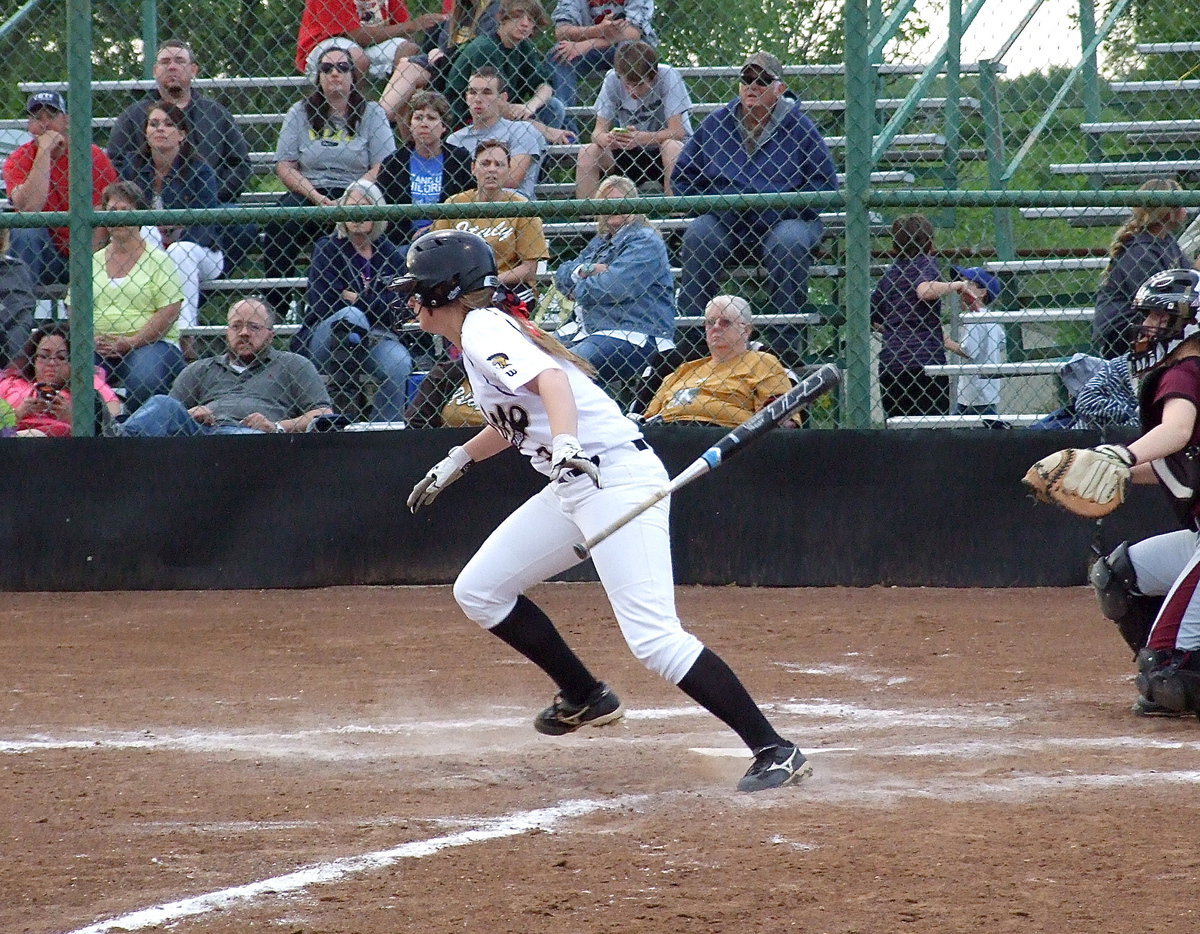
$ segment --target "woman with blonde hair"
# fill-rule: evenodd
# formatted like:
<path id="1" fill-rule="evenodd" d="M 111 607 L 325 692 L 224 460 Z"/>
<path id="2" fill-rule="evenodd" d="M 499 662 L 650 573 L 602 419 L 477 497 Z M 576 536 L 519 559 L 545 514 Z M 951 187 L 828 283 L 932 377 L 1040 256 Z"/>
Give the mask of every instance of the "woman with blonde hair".
<path id="1" fill-rule="evenodd" d="M 674 348 L 675 313 L 674 282 L 665 245 L 660 234 L 639 214 L 615 213 L 598 216 L 597 233 L 577 258 L 565 263 L 556 271 L 555 282 L 560 291 L 575 301 L 576 316 L 580 329 L 572 349 L 596 368 L 600 382 L 614 392 L 624 388 L 661 354 Z M 625 176 L 607 176 L 596 190 L 596 198 L 618 200 L 636 197 L 639 189 Z"/>
<path id="2" fill-rule="evenodd" d="M 473 465 L 514 446 L 548 482 L 495 529 L 456 578 L 453 595 L 466 616 L 539 667 L 555 684 L 558 694 L 532 721 L 539 734 L 558 736 L 619 721 L 625 711 L 617 694 L 586 667 L 544 612 L 524 592 L 579 563 L 574 547 L 667 484 L 668 473 L 640 432 L 559 342 L 493 303 L 499 281 L 496 261 L 486 241 L 468 231 L 433 231 L 414 242 L 408 255 L 408 274 L 393 285 L 409 297 L 421 329 L 458 345 L 473 392 L 488 424 L 460 446 L 456 446 L 415 485 L 407 501 L 413 513 L 429 504 Z M 755 760 L 736 787 L 749 793 L 794 783 L 812 773 L 798 746 L 779 735 L 729 666 L 682 625 L 675 609 L 667 497 L 595 546 L 591 556 L 625 640 L 635 656 L 729 726 L 748 746 Z"/>
<path id="3" fill-rule="evenodd" d="M 1178 206 L 1140 206 L 1133 206 L 1130 218 L 1117 232 L 1110 245 L 1109 260 L 1098 291 L 1093 320 L 1093 338 L 1098 354 L 1106 359 L 1118 356 L 1128 349 L 1132 335 L 1131 331 L 1141 320 L 1130 306 L 1138 288 L 1154 273 L 1168 269 L 1191 266 L 1175 236 L 1187 220 L 1186 208 Z M 1182 186 L 1173 179 L 1153 178 L 1139 186 L 1139 191 L 1180 191 Z"/>

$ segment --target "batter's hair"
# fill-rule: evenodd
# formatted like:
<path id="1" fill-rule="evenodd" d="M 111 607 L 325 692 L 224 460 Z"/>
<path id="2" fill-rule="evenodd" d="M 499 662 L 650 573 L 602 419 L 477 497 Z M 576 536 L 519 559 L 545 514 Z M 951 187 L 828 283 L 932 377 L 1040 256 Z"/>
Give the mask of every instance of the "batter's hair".
<path id="1" fill-rule="evenodd" d="M 658 57 L 655 48 L 642 40 L 636 40 L 620 44 L 614 58 L 614 69 L 618 77 L 627 82 L 636 83 L 653 80 L 658 75 Z"/>
<path id="2" fill-rule="evenodd" d="M 934 250 L 934 228 L 932 222 L 921 213 L 898 216 L 892 223 L 891 230 L 894 257 L 898 259 L 910 259 L 919 256 L 932 254 Z"/>
<path id="3" fill-rule="evenodd" d="M 541 330 L 526 319 L 512 315 L 513 319 L 520 324 L 529 338 L 540 348 L 553 358 L 573 364 L 590 378 L 594 378 L 596 371 L 592 364 L 570 350 L 553 336 Z M 489 287 L 464 294 L 459 299 L 468 310 L 494 306 L 494 290 Z"/>
<path id="4" fill-rule="evenodd" d="M 1109 247 L 1110 264 L 1105 271 L 1103 279 L 1107 279 L 1112 263 L 1123 254 L 1130 240 L 1138 234 L 1144 231 L 1156 236 L 1174 225 L 1178 208 L 1173 206 L 1148 207 L 1139 205 L 1132 208 L 1130 219 L 1118 230 Z M 1168 178 L 1150 178 L 1139 186 L 1139 191 L 1179 191 L 1183 188 L 1177 180 Z"/>

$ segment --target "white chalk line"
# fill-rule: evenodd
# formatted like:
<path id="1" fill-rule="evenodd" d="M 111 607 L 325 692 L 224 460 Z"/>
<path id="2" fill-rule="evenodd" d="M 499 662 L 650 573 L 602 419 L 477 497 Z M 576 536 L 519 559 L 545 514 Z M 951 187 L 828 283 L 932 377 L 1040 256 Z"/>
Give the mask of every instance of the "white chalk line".
<path id="1" fill-rule="evenodd" d="M 351 724 L 285 732 L 247 732 L 140 730 L 136 732 L 98 729 L 75 729 L 65 736 L 35 733 L 22 737 L 0 738 L 0 755 L 56 750 L 167 749 L 203 752 L 242 752 L 263 756 L 300 754 L 309 759 L 320 756 L 313 742 L 362 737 L 444 737 L 449 735 L 529 728 L 528 714 L 522 716 L 469 719 L 426 719 L 380 724 Z M 908 726 L 931 728 L 1004 728 L 1019 721 L 1011 716 L 956 715 L 937 710 L 873 708 L 823 701 L 764 704 L 767 711 L 814 720 L 836 720 L 844 728 L 862 728 Z M 711 715 L 698 706 L 660 708 L 630 708 L 625 717 L 632 722 L 652 722 L 678 718 L 707 718 Z M 345 745 L 329 746 L 329 755 L 342 759 L 348 755 Z"/>
<path id="2" fill-rule="evenodd" d="M 480 819 L 475 827 L 456 833 L 408 843 L 392 848 L 321 863 L 286 874 L 138 910 L 75 930 L 69 934 L 104 934 L 117 931 L 127 932 L 174 923 L 182 919 L 250 902 L 261 897 L 276 896 L 339 880 L 351 875 L 386 868 L 402 860 L 420 858 L 448 849 L 526 833 L 535 830 L 550 830 L 561 821 L 595 812 L 620 808 L 641 802 L 648 796 L 622 796 L 608 801 L 585 800 L 569 801 L 553 807 L 517 813 L 494 819 Z"/>

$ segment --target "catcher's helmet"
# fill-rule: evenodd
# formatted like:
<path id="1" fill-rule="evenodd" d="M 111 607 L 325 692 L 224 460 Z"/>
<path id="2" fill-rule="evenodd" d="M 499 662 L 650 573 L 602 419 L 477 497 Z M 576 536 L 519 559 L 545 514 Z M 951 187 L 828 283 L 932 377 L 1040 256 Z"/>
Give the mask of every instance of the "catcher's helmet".
<path id="1" fill-rule="evenodd" d="M 1143 374 L 1158 365 L 1185 339 L 1197 333 L 1197 315 L 1200 311 L 1200 273 L 1193 269 L 1177 268 L 1156 273 L 1140 286 L 1131 305 L 1132 310 L 1144 318 L 1152 314 L 1165 315 L 1165 322 L 1157 325 L 1142 324 L 1136 331 L 1130 353 L 1130 369 L 1136 375 Z"/>
<path id="2" fill-rule="evenodd" d="M 457 230 L 440 230 L 427 233 L 417 238 L 407 252 L 407 274 L 392 281 L 387 287 L 406 299 L 414 295 L 421 305 L 431 308 L 441 307 L 469 292 L 499 286 L 499 281 L 494 253 L 485 239 L 473 233 Z"/>

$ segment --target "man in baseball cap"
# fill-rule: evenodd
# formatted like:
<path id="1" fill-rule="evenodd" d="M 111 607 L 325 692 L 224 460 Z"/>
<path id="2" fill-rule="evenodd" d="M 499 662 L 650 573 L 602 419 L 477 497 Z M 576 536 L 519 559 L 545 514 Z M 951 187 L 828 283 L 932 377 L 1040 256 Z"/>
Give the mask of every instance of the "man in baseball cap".
<path id="1" fill-rule="evenodd" d="M 824 137 L 798 101 L 784 96 L 783 69 L 777 57 L 765 51 L 749 54 L 739 72 L 738 96 L 705 118 L 684 145 L 670 180 L 674 195 L 735 195 L 786 192 L 835 191 L 838 187 L 836 166 Z M 680 255 L 682 273 L 677 307 L 678 315 L 699 317 L 720 288 L 727 266 L 749 260 L 767 268 L 768 312 L 776 314 L 795 314 L 807 303 L 809 273 L 813 251 L 825 232 L 817 207 L 787 207 L 740 211 L 720 210 L 698 215 L 685 230 Z"/>
<path id="2" fill-rule="evenodd" d="M 34 114 L 38 109 L 47 108 L 64 115 L 67 113 L 67 109 L 65 99 L 62 94 L 56 91 L 41 91 L 31 95 L 27 100 L 26 110 L 27 114 Z"/>
<path id="3" fill-rule="evenodd" d="M 56 212 L 69 210 L 69 157 L 67 141 L 68 126 L 66 102 L 60 91 L 44 90 L 31 94 L 26 105 L 28 132 L 34 137 L 11 154 L 3 164 L 3 180 L 13 209 L 22 212 Z M 67 282 L 68 228 L 38 228 L 12 229 L 11 251 L 29 266 L 36 284 L 49 285 Z M 98 205 L 102 190 L 118 178 L 115 168 L 103 150 L 93 144 L 92 149 L 93 204 Z M 93 239 L 93 249 L 99 245 L 99 229 Z"/>
<path id="4" fill-rule="evenodd" d="M 745 84 L 764 86 L 782 80 L 783 72 L 779 59 L 770 53 L 766 52 L 756 52 L 748 56 L 742 67 L 740 74 L 740 81 Z"/>

